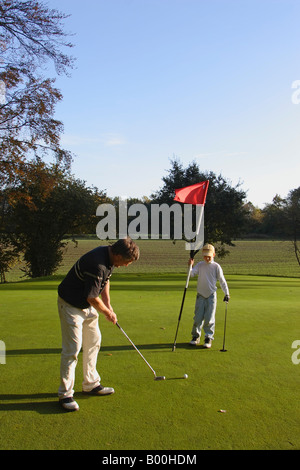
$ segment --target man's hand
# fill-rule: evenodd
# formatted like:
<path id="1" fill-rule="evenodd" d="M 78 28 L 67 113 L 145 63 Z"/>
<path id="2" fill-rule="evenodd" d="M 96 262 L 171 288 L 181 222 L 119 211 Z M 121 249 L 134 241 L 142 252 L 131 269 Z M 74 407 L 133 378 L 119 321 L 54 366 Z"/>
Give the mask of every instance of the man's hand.
<path id="1" fill-rule="evenodd" d="M 105 314 L 108 321 L 112 322 L 115 325 L 117 322 L 117 317 L 114 311 L 110 309 L 109 314 Z"/>
<path id="2" fill-rule="evenodd" d="M 113 323 L 115 325 L 117 321 L 117 317 L 112 308 L 107 307 L 103 301 L 100 297 L 96 297 L 98 298 L 88 298 L 87 300 L 91 306 L 93 306 L 98 312 L 102 313 L 106 316 L 107 320 Z"/>
<path id="3" fill-rule="evenodd" d="M 189 266 L 193 266 L 194 264 L 194 259 L 192 258 L 190 258 L 188 264 Z"/>
<path id="4" fill-rule="evenodd" d="M 230 297 L 228 296 L 230 295 L 225 295 L 223 301 L 225 302 L 229 302 Z"/>

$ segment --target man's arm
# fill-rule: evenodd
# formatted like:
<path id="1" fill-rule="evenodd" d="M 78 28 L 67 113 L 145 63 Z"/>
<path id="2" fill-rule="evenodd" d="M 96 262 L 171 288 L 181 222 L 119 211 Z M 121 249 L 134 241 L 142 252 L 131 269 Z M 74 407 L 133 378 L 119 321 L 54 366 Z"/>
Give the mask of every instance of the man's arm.
<path id="1" fill-rule="evenodd" d="M 112 323 L 116 324 L 117 320 L 117 317 L 112 308 L 110 304 L 109 285 L 109 280 L 101 293 L 101 299 L 100 297 L 92 298 L 87 298 L 87 300 L 91 306 L 93 306 L 98 312 L 102 313 L 106 316 L 107 320 L 112 322 Z"/>
<path id="2" fill-rule="evenodd" d="M 110 281 L 108 280 L 104 288 L 101 293 L 101 297 L 103 302 L 105 305 L 109 310 L 113 310 L 110 303 Z"/>

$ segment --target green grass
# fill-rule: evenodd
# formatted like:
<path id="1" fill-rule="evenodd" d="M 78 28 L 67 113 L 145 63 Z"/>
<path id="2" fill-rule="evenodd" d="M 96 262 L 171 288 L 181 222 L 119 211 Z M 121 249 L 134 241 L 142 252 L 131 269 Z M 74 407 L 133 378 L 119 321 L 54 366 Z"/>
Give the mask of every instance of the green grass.
<path id="1" fill-rule="evenodd" d="M 175 352 L 171 350 L 174 337 L 185 280 L 185 273 L 137 273 L 121 270 L 112 276 L 111 287 L 112 302 L 121 325 L 159 375 L 166 375 L 167 381 L 155 382 L 151 371 L 117 328 L 101 317 L 100 322 L 103 337 L 98 366 L 104 385 L 113 386 L 117 393 L 108 397 L 83 397 L 81 393 L 82 366 L 80 357 L 76 372 L 76 399 L 81 407 L 78 413 L 65 413 L 59 408 L 56 396 L 59 378 L 60 348 L 60 328 L 56 306 L 56 288 L 60 278 L 12 283 L 0 286 L 1 306 L 1 320 L 0 339 L 4 341 L 7 349 L 6 364 L 0 364 L 0 449 L 68 449 L 133 450 L 270 449 L 300 449 L 300 432 L 299 427 L 300 407 L 298 397 L 300 365 L 292 364 L 292 342 L 300 338 L 300 317 L 299 278 L 254 276 L 227 274 L 231 297 L 228 307 L 226 346 L 229 352 L 221 353 L 225 308 L 219 288 L 215 340 L 210 351 L 189 346 L 195 296 L 196 280 L 192 278 L 187 294 Z M 190 376 L 187 380 L 178 380 L 185 372 Z"/>

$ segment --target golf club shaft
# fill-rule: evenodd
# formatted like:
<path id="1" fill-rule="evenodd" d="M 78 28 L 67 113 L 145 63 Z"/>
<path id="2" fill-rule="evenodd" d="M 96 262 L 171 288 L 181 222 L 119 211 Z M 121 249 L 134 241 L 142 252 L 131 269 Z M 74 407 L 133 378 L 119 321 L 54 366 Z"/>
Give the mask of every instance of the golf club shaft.
<path id="1" fill-rule="evenodd" d="M 150 368 L 156 378 L 156 372 L 154 370 L 147 361 L 141 353 L 128 336 L 119 324 L 117 321 L 116 325 L 121 331 L 131 344 L 134 348 L 139 354 L 147 365 Z"/>
<path id="2" fill-rule="evenodd" d="M 226 302 L 225 313 L 224 329 L 223 344 L 223 350 L 225 350 L 225 341 L 226 329 L 227 313 L 227 308 L 228 302 Z"/>

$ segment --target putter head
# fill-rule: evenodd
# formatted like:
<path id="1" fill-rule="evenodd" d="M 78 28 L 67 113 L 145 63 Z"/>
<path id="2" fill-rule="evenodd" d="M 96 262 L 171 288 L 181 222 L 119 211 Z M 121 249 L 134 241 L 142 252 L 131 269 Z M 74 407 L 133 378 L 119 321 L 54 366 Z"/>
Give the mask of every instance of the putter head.
<path id="1" fill-rule="evenodd" d="M 157 380 L 155 381 L 160 380 L 164 380 L 167 378 L 164 376 L 155 376 L 154 380 Z"/>
<path id="2" fill-rule="evenodd" d="M 221 349 L 220 352 L 227 352 L 227 349 Z"/>

